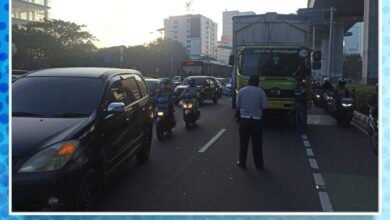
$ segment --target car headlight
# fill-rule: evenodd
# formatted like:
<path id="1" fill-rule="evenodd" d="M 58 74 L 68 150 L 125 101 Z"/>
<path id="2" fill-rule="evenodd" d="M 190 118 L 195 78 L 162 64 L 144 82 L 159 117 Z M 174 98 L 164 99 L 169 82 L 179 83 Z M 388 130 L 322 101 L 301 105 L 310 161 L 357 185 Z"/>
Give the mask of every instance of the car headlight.
<path id="1" fill-rule="evenodd" d="M 76 140 L 72 140 L 70 141 L 66 141 L 57 143 L 42 150 L 37 153 L 24 163 L 22 167 L 20 168 L 18 172 L 21 173 L 36 172 L 57 170 L 63 167 L 70 159 L 80 143 Z"/>
<path id="2" fill-rule="evenodd" d="M 158 112 L 157 115 L 159 116 L 163 116 L 164 114 L 164 112 Z"/>

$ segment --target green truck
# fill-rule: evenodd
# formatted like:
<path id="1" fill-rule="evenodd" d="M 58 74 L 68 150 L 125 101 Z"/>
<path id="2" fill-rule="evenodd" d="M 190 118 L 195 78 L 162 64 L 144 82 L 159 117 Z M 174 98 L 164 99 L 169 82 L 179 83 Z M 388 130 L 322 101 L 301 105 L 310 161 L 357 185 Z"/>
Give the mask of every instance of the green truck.
<path id="1" fill-rule="evenodd" d="M 309 92 L 308 95 L 308 102 L 311 103 L 310 94 L 312 65 L 316 69 L 320 68 L 320 53 L 314 52 L 309 48 L 311 43 L 311 35 L 309 22 L 299 15 L 284 15 L 273 13 L 268 13 L 263 15 L 259 15 L 239 16 L 233 17 L 233 50 L 229 62 L 234 67 L 232 76 L 234 88 L 232 98 L 232 107 L 235 108 L 236 96 L 237 92 L 243 87 L 247 85 L 248 78 L 252 75 L 256 75 L 260 77 L 260 86 L 265 92 L 268 98 L 268 107 L 269 111 L 278 111 L 289 112 L 294 110 L 294 89 L 297 83 L 297 79 L 304 77 Z"/>

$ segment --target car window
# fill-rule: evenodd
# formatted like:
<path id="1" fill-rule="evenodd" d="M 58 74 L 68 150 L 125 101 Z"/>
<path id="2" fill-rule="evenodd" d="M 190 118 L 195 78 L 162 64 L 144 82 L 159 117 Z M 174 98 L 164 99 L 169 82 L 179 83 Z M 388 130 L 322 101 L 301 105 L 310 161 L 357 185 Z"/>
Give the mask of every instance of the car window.
<path id="1" fill-rule="evenodd" d="M 140 76 L 136 75 L 135 77 L 137 81 L 137 83 L 139 87 L 142 97 L 145 97 L 148 93 L 148 91 L 147 86 L 146 86 L 144 81 Z"/>
<path id="2" fill-rule="evenodd" d="M 129 78 L 122 79 L 122 84 L 123 86 L 126 99 L 126 103 L 129 104 L 134 102 L 140 99 L 141 98 L 141 94 L 138 87 L 136 82 L 135 77 L 127 77 Z"/>
<path id="3" fill-rule="evenodd" d="M 14 82 L 12 86 L 12 108 L 13 116 L 18 117 L 81 117 L 90 115 L 97 108 L 102 91 L 103 84 L 102 80 L 93 78 L 67 77 L 24 77 L 26 78 L 21 78 Z"/>
<path id="4" fill-rule="evenodd" d="M 121 82 L 120 77 L 115 77 L 113 80 L 113 81 L 109 87 L 107 103 L 106 103 L 107 105 L 113 102 L 120 102 L 125 103 L 124 93 Z"/>

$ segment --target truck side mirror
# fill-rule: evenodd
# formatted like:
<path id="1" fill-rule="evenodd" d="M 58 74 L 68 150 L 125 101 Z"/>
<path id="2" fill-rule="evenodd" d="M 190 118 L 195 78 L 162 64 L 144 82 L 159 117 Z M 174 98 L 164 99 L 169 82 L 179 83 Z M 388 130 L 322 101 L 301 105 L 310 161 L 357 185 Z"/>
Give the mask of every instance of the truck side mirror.
<path id="1" fill-rule="evenodd" d="M 229 58 L 229 65 L 234 65 L 234 55 L 230 55 Z"/>

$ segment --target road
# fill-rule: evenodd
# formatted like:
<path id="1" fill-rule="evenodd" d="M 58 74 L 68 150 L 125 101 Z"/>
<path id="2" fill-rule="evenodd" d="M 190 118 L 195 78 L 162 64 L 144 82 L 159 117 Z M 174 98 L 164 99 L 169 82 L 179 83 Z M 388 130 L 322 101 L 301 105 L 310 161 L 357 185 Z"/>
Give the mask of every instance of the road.
<path id="1" fill-rule="evenodd" d="M 224 96 L 217 105 L 211 103 L 201 107 L 201 118 L 194 129 L 187 130 L 183 122 L 180 108 L 176 108 L 177 128 L 161 142 L 154 137 L 150 161 L 139 166 L 134 158 L 112 177 L 98 207 L 99 211 L 158 212 L 293 212 L 351 211 L 374 212 L 378 210 L 378 161 L 371 149 L 368 137 L 353 126 L 346 128 L 337 126 L 333 119 L 318 109 L 311 110 L 309 117 L 309 129 L 307 137 L 298 135 L 290 124 L 282 118 L 273 118 L 265 120 L 263 137 L 265 170 L 256 170 L 250 150 L 248 154 L 247 169 L 243 170 L 236 166 L 239 145 L 238 136 L 238 127 L 234 119 L 234 111 L 230 106 L 230 99 Z M 198 151 L 219 133 L 223 133 L 205 152 Z"/>

